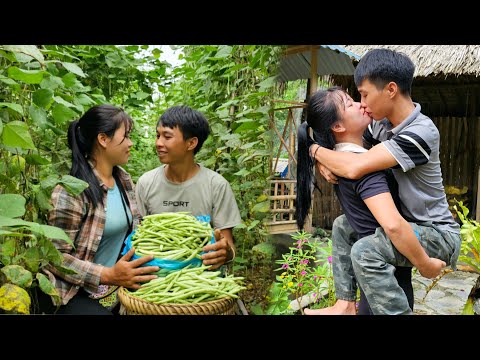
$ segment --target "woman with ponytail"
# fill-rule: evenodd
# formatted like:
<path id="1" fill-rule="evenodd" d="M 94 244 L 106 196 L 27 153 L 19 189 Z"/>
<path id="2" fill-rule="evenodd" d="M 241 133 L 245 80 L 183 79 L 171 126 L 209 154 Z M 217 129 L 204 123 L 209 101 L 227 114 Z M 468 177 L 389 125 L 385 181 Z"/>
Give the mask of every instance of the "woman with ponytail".
<path id="1" fill-rule="evenodd" d="M 336 314 L 356 314 L 356 303 L 357 283 L 352 263 L 351 250 L 356 240 L 375 233 L 382 226 L 387 233 L 399 223 L 402 227 L 402 237 L 400 241 L 405 244 L 419 243 L 412 229 L 399 212 L 400 205 L 395 180 L 385 170 L 366 175 L 357 181 L 338 177 L 338 184 L 334 185 L 336 194 L 347 219 L 358 235 L 357 239 L 351 239 L 351 243 L 344 247 L 333 246 L 332 263 L 337 303 L 333 306 L 325 309 L 305 310 L 306 315 Z M 299 229 L 303 229 L 311 204 L 311 194 L 315 185 L 313 171 L 315 163 L 315 154 L 309 154 L 309 147 L 314 143 L 329 149 L 359 153 L 366 151 L 363 147 L 362 135 L 372 120 L 358 102 L 354 102 L 350 96 L 339 87 L 333 87 L 326 90 L 320 90 L 310 97 L 307 108 L 307 120 L 298 128 L 297 194 L 296 199 L 296 218 Z M 395 270 L 395 278 L 405 294 L 405 299 L 412 312 L 414 300 L 411 279 L 411 266 L 397 266 Z M 360 288 L 360 300 L 358 314 L 365 315 L 372 313 L 364 293 Z M 392 240 L 400 253 L 406 246 Z M 388 290 L 389 284 L 385 284 L 385 299 L 389 299 Z M 331 240 L 335 243 L 336 235 L 333 231 Z M 311 128 L 314 139 L 308 134 Z"/>
<path id="2" fill-rule="evenodd" d="M 159 268 L 155 266 L 140 266 L 154 258 L 149 256 L 129 261 L 134 253 L 134 247 L 122 257 L 120 253 L 125 238 L 135 228 L 139 221 L 133 182 L 129 174 L 119 166 L 127 163 L 132 145 L 129 136 L 133 126 L 133 122 L 129 115 L 120 108 L 106 104 L 92 107 L 78 120 L 71 122 L 68 131 L 68 144 L 72 152 L 71 175 L 88 183 L 88 187 L 78 196 L 71 195 L 62 185 L 57 185 L 52 192 L 52 201 L 53 207 L 48 216 L 49 225 L 62 228 L 72 240 L 74 247 L 62 241 L 54 241 L 54 245 L 62 253 L 64 260 L 63 266 L 74 272 L 64 272 L 49 266 L 47 274 L 59 293 L 60 301 L 56 302 L 48 296 L 40 294 L 40 310 L 45 313 L 110 315 L 118 312 L 119 303 L 116 294 L 116 289 L 121 286 L 137 290 L 142 283 L 157 277 L 150 274 Z"/>

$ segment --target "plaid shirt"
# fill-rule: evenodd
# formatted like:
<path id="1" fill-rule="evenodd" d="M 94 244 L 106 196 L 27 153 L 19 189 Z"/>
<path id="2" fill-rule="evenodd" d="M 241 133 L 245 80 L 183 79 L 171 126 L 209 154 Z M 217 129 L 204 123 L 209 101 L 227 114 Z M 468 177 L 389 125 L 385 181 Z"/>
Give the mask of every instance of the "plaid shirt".
<path id="1" fill-rule="evenodd" d="M 55 246 L 63 255 L 64 261 L 62 266 L 75 270 L 77 274 L 65 274 L 60 272 L 52 266 L 46 267 L 45 272 L 59 292 L 62 306 L 66 304 L 73 298 L 81 287 L 96 293 L 100 284 L 100 278 L 103 266 L 92 262 L 103 235 L 106 218 L 105 209 L 100 203 L 94 210 L 84 193 L 74 196 L 68 193 L 61 185 L 57 185 L 54 189 L 51 197 L 53 208 L 48 214 L 48 224 L 63 229 L 75 245 L 75 249 L 63 240 L 52 240 Z M 136 203 L 134 185 L 130 175 L 120 167 L 119 179 L 127 193 L 133 220 L 133 230 L 138 224 L 140 219 Z M 100 179 L 96 170 L 92 167 L 95 175 L 104 191 L 103 204 L 107 203 L 108 188 Z"/>

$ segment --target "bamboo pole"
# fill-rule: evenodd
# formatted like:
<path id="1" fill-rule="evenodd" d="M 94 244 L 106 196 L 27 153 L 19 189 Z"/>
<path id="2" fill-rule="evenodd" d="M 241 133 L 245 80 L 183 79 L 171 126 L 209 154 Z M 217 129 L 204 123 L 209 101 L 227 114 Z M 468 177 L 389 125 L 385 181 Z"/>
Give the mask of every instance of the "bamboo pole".
<path id="1" fill-rule="evenodd" d="M 317 64 L 317 59 L 318 51 L 317 53 L 318 46 L 311 46 L 311 72 L 310 76 L 311 80 L 310 95 L 316 92 L 317 90 L 318 85 Z"/>

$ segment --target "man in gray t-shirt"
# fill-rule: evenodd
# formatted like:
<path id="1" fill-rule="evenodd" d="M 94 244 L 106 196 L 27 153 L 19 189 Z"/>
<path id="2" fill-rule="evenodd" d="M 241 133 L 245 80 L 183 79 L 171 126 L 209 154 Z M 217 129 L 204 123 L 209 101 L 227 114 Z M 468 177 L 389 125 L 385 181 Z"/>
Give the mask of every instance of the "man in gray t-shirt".
<path id="1" fill-rule="evenodd" d="M 361 59 L 355 70 L 354 79 L 361 97 L 362 107 L 374 120 L 364 135 L 365 142 L 374 146 L 367 152 L 360 154 L 335 152 L 312 144 L 310 150 L 318 162 L 321 174 L 331 183 L 337 183 L 336 175 L 351 179 L 357 179 L 371 172 L 391 168 L 398 183 L 403 215 L 413 228 L 421 245 L 429 257 L 440 259 L 455 269 L 461 242 L 458 225 L 450 212 L 444 191 L 439 156 L 439 133 L 431 119 L 420 113 L 420 105 L 413 102 L 410 96 L 415 66 L 406 55 L 387 49 L 374 49 L 367 52 Z M 411 314 L 405 295 L 393 276 L 394 266 L 415 266 L 419 269 L 425 265 L 420 261 L 418 244 L 404 247 L 402 252 L 404 256 L 395 248 L 383 229 L 378 228 L 374 235 L 365 237 L 353 243 L 351 239 L 354 232 L 342 214 L 334 221 L 332 233 L 334 252 L 336 247 L 351 247 L 351 258 L 356 278 L 364 292 L 374 314 Z M 411 264 L 406 257 L 412 259 Z"/>
<path id="2" fill-rule="evenodd" d="M 210 216 L 212 226 L 220 230 L 222 237 L 213 244 L 206 245 L 202 257 L 204 265 L 212 265 L 211 270 L 216 269 L 227 262 L 232 261 L 235 255 L 234 239 L 232 229 L 241 223 L 240 213 L 232 190 L 227 180 L 219 174 L 196 163 L 193 156 L 198 152 L 209 134 L 209 125 L 203 114 L 186 106 L 175 106 L 166 110 L 157 123 L 157 131 L 156 150 L 162 165 L 142 175 L 136 185 L 136 195 L 139 211 L 142 216 L 167 212 L 174 212 L 187 211 L 196 216 Z"/>

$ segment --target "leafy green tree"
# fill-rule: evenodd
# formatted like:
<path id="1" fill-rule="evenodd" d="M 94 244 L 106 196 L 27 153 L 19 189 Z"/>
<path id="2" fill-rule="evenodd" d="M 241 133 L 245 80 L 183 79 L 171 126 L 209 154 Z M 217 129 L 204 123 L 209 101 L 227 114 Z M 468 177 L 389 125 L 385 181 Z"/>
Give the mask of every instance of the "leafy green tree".
<path id="1" fill-rule="evenodd" d="M 63 230 L 46 225 L 46 215 L 51 206 L 49 202 L 51 191 L 56 184 L 61 183 L 73 194 L 80 194 L 86 186 L 84 182 L 67 175 L 70 168 L 70 151 L 67 147 L 66 133 L 69 123 L 93 105 L 107 102 L 124 107 L 129 111 L 138 113 L 146 109 L 151 102 L 154 84 L 162 80 L 157 75 L 164 73 L 169 65 L 160 61 L 158 52 L 139 56 L 146 47 L 135 46 L 119 47 L 114 46 L 2 45 L 0 51 L 0 202 L 0 254 L 0 292 L 4 301 L 0 302 L 0 311 L 28 313 L 31 305 L 29 291 L 36 286 L 53 297 L 58 296 L 50 281 L 40 272 L 48 263 L 62 270 L 62 257 L 49 239 L 70 240 Z M 141 70 L 149 67 L 155 70 Z"/>

